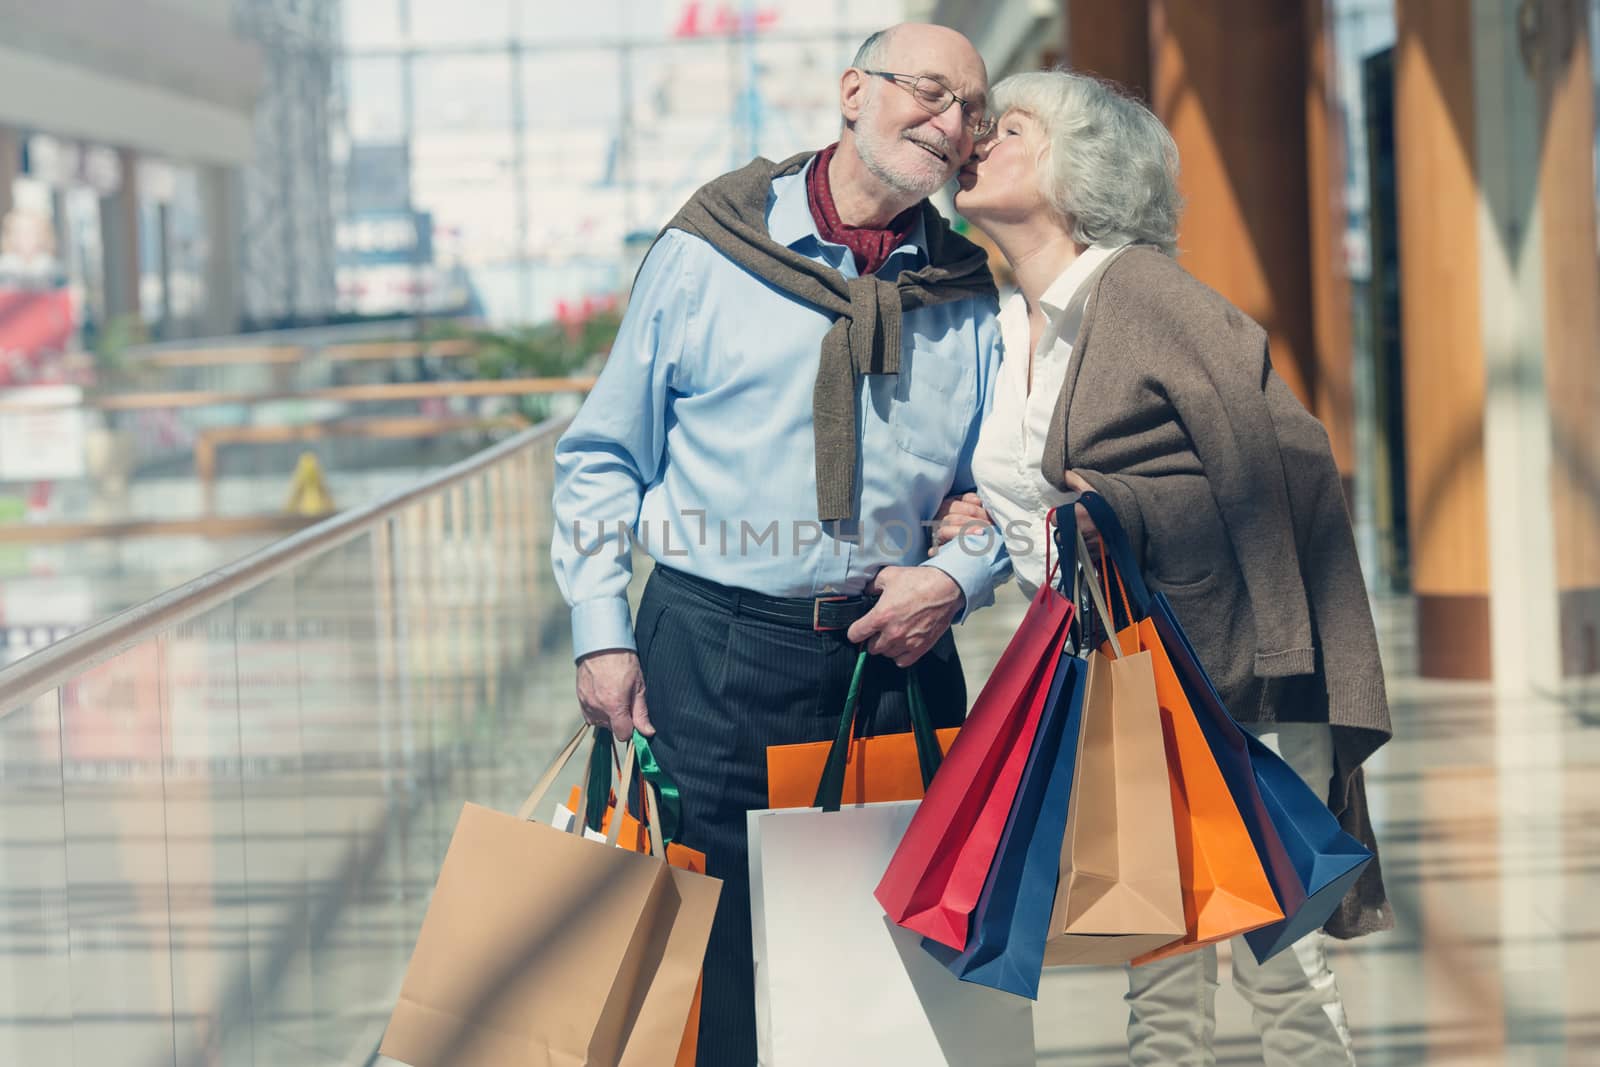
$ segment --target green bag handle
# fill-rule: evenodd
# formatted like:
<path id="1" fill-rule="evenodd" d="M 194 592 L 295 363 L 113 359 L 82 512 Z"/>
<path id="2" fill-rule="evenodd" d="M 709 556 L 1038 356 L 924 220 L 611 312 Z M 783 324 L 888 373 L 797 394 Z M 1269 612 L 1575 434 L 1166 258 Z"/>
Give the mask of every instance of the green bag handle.
<path id="1" fill-rule="evenodd" d="M 638 770 L 646 785 L 654 790 L 660 811 L 659 827 L 665 845 L 673 843 L 680 826 L 681 814 L 681 798 L 679 788 L 660 766 L 645 735 L 635 729 L 633 743 Z"/>
<path id="2" fill-rule="evenodd" d="M 830 747 L 813 805 L 829 812 L 840 810 L 853 727 L 859 713 L 862 684 L 869 653 L 863 649 L 857 659 L 836 736 Z M 924 788 L 930 785 L 942 761 L 943 756 L 913 667 L 907 671 L 907 697 L 909 712 Z"/>
<path id="3" fill-rule="evenodd" d="M 660 766 L 646 737 L 636 729 L 631 740 L 634 764 L 646 787 L 653 789 L 661 817 L 658 828 L 664 844 L 673 843 L 681 818 L 681 798 L 679 788 Z M 597 831 L 603 823 L 612 788 L 615 750 L 614 736 L 608 728 L 597 726 L 594 730 L 594 744 L 591 752 L 585 789 L 585 825 Z"/>

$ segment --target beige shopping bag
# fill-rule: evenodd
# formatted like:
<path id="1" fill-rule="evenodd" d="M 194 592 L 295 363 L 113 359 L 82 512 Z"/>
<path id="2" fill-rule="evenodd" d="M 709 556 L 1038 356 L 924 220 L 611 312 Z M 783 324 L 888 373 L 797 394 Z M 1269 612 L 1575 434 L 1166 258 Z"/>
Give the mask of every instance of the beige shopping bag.
<path id="1" fill-rule="evenodd" d="M 580 729 L 515 817 L 467 803 L 456 827 L 380 1052 L 413 1067 L 563 1067 L 594 1064 L 673 1067 L 692 1003 L 721 883 L 706 876 L 669 867 L 661 858 L 613 847 L 623 819 L 613 819 L 610 841 L 598 842 L 527 820 L 585 737 Z M 622 782 L 631 778 L 633 753 L 630 745 Z M 619 808 L 625 813 L 627 788 L 618 788 Z"/>
<path id="2" fill-rule="evenodd" d="M 1183 937 L 1186 929 L 1165 745 L 1151 654 L 1147 651 L 1125 655 L 1109 625 L 1115 659 L 1098 652 L 1090 653 L 1081 733 L 1045 966 L 1121 963 Z M 1090 595 L 1103 622 L 1109 615 L 1097 584 L 1089 581 Z M 1080 561 L 1088 563 L 1080 538 Z"/>

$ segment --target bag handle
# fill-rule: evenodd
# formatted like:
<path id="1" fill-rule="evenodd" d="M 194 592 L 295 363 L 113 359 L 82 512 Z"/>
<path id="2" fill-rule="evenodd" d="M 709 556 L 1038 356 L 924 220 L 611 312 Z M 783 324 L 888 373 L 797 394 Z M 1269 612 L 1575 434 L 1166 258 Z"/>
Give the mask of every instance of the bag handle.
<path id="1" fill-rule="evenodd" d="M 539 804 L 566 766 L 577 752 L 585 736 L 589 731 L 589 724 L 583 723 L 541 778 L 537 782 L 517 813 L 517 818 L 522 821 L 526 821 L 532 817 Z"/>
<path id="2" fill-rule="evenodd" d="M 658 791 L 670 793 L 669 808 L 677 802 L 677 788 L 660 769 L 645 738 L 636 730 L 621 768 L 619 781 L 630 783 L 637 759 L 642 780 L 641 787 L 648 815 L 649 836 L 653 854 L 665 858 L 665 842 Z M 517 818 L 525 822 L 532 817 L 557 778 L 576 754 L 591 727 L 583 723 L 537 783 L 517 812 Z M 603 805 L 609 798 L 611 781 L 608 757 L 615 757 L 615 743 L 608 728 L 597 726 L 592 728 L 593 742 L 591 751 L 589 792 L 594 793 L 594 769 L 599 766 L 604 772 L 603 788 L 599 793 Z M 607 836 L 607 844 L 615 847 L 620 837 L 620 829 L 627 811 L 629 788 L 617 789 L 618 801 Z M 572 833 L 581 835 L 588 820 L 579 820 L 575 815 Z"/>
<path id="3" fill-rule="evenodd" d="M 1095 610 L 1101 621 L 1116 658 L 1123 658 L 1124 653 L 1118 638 L 1116 626 L 1099 583 L 1094 581 L 1086 582 Z M 1086 543 L 1080 531 L 1075 530 L 1076 538 L 1077 557 L 1081 566 L 1092 573 L 1094 568 Z"/>
<path id="4" fill-rule="evenodd" d="M 1075 502 L 1085 507 L 1099 532 L 1101 544 L 1110 554 L 1110 559 L 1118 575 L 1126 584 L 1125 592 L 1131 592 L 1133 605 L 1141 615 L 1149 615 L 1152 597 L 1145 583 L 1129 538 L 1111 506 L 1101 495 L 1095 492 L 1085 492 L 1080 494 Z"/>
<path id="5" fill-rule="evenodd" d="M 598 810 L 599 816 L 586 818 L 584 825 L 597 830 L 606 823 L 606 812 L 613 794 L 613 767 L 616 772 L 617 794 L 628 794 L 617 805 L 623 814 L 613 814 L 612 828 L 619 827 L 631 796 L 634 782 L 638 781 L 647 819 L 638 821 L 647 826 L 652 853 L 664 857 L 665 844 L 671 841 L 681 812 L 678 788 L 660 767 L 646 737 L 636 729 L 627 747 L 627 760 L 617 759 L 614 738 L 608 728 L 596 726 L 595 742 L 590 764 L 591 776 L 586 787 L 585 809 L 591 813 Z M 672 821 L 671 831 L 662 815 L 663 810 Z"/>
<path id="6" fill-rule="evenodd" d="M 651 795 L 647 808 L 652 828 L 657 830 L 663 843 L 673 843 L 681 818 L 681 795 L 678 787 L 660 766 L 645 735 L 636 730 L 633 735 L 632 745 L 635 752 L 641 788 L 649 787 Z"/>
<path id="7" fill-rule="evenodd" d="M 1143 646 L 1140 631 L 1136 624 L 1137 618 L 1129 601 L 1128 592 L 1120 571 L 1107 562 L 1104 540 L 1098 542 L 1103 580 L 1105 581 L 1105 595 L 1108 602 L 1111 600 L 1110 577 L 1115 576 L 1118 589 L 1121 594 L 1121 602 L 1129 628 L 1129 634 L 1133 642 L 1134 651 L 1143 651 Z"/>
<path id="8" fill-rule="evenodd" d="M 629 795 L 631 791 L 627 786 L 632 777 L 636 761 L 636 749 L 630 744 L 627 748 L 619 781 L 622 787 L 617 790 L 617 803 L 611 815 L 610 827 L 606 835 L 606 844 L 610 847 L 616 847 L 620 839 L 621 828 L 627 814 Z M 581 827 L 576 831 L 581 833 Z"/>
<path id="9" fill-rule="evenodd" d="M 1069 636 L 1074 654 L 1082 654 L 1091 636 L 1091 625 L 1083 606 L 1082 590 L 1084 567 L 1078 559 L 1070 567 L 1072 573 L 1071 604 L 1072 613 L 1069 625 Z M 1060 507 L 1048 509 L 1046 516 L 1046 542 L 1047 580 L 1065 598 L 1067 594 L 1065 575 L 1061 574 L 1059 581 L 1053 580 L 1055 572 L 1049 568 L 1052 547 L 1060 552 L 1063 568 L 1068 559 L 1077 555 L 1067 538 L 1067 527 L 1060 522 L 1059 515 Z M 1077 530 L 1075 514 L 1072 529 Z"/>
<path id="10" fill-rule="evenodd" d="M 644 794 L 647 812 L 646 822 L 652 854 L 665 860 L 667 840 L 662 830 L 662 819 L 658 791 L 654 783 L 647 779 L 641 779 L 641 790 Z M 643 736 L 636 732 L 635 737 Z"/>
<path id="11" fill-rule="evenodd" d="M 814 806 L 830 812 L 840 810 L 849 752 L 855 737 L 855 723 L 859 712 L 861 691 L 869 653 L 863 648 L 857 659 L 836 736 L 830 747 L 814 800 Z M 906 671 L 907 701 L 924 789 L 930 784 L 942 761 L 942 753 L 913 667 Z"/>
<path id="12" fill-rule="evenodd" d="M 620 772 L 621 765 L 616 753 L 614 736 L 608 727 L 595 725 L 583 798 L 583 810 L 574 816 L 582 819 L 573 832 L 581 832 L 581 828 L 591 828 L 597 831 L 604 825 L 614 771 Z"/>
<path id="13" fill-rule="evenodd" d="M 1045 518 L 1045 539 L 1046 543 L 1045 564 L 1045 584 L 1054 587 L 1059 561 L 1052 561 L 1052 548 L 1054 544 L 1055 537 L 1052 532 L 1052 524 L 1058 533 L 1061 529 L 1057 513 L 1059 509 L 1052 508 L 1047 510 Z"/>

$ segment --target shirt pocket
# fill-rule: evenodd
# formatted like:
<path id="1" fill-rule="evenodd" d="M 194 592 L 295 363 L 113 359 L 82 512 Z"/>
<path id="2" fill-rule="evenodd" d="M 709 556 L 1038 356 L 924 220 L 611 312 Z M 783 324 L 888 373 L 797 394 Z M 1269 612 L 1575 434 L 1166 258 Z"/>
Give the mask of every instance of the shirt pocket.
<path id="1" fill-rule="evenodd" d="M 891 420 L 895 441 L 905 452 L 935 463 L 953 465 L 965 441 L 974 411 L 975 378 L 974 353 L 954 344 L 937 344 L 908 333 L 903 345 L 901 367 L 895 383 Z"/>

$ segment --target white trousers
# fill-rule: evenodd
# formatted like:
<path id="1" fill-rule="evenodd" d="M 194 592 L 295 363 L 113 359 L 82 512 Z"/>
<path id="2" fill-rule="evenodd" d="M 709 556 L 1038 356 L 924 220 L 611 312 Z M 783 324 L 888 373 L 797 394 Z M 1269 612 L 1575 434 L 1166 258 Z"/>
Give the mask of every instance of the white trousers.
<path id="1" fill-rule="evenodd" d="M 1318 1067 L 1355 1064 L 1344 1006 L 1325 953 L 1325 936 L 1319 929 L 1260 965 L 1241 936 L 1232 940 L 1233 985 L 1253 1007 L 1253 1023 L 1261 1039 L 1266 1067 Z M 1130 1014 L 1128 1028 L 1129 1064 L 1168 1067 L 1207 1067 L 1214 1064 L 1215 998 L 1219 983 L 1217 951 L 1214 945 L 1161 961 L 1128 968 Z M 1326 794 L 1333 769 L 1331 729 L 1324 724 L 1242 724 L 1275 751 L 1321 796 Z"/>

